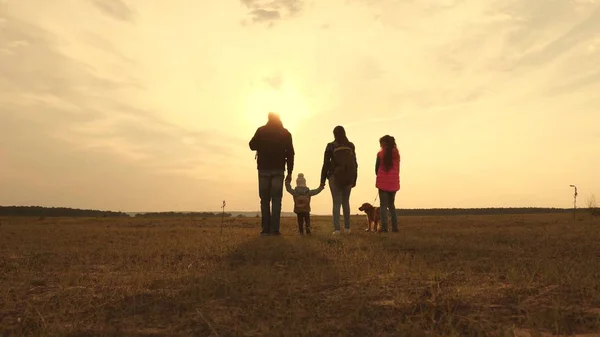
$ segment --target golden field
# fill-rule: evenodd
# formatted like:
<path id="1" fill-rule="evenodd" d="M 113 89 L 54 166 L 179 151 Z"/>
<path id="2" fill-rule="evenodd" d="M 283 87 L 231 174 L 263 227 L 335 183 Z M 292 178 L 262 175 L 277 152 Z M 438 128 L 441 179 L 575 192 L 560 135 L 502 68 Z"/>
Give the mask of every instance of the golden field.
<path id="1" fill-rule="evenodd" d="M 508 336 L 565 335 L 600 336 L 600 219 L 581 214 L 576 221 L 568 214 L 546 215 L 517 215 L 422 217 L 412 216 L 400 217 L 400 233 L 365 233 L 365 216 L 353 216 L 351 235 L 331 236 L 331 217 L 313 217 L 313 236 L 297 236 L 295 218 L 282 218 L 282 237 L 259 237 L 259 218 L 226 219 L 220 234 L 221 218 L 176 218 L 154 219 L 132 218 L 2 218 L 0 228 L 0 336 Z"/>

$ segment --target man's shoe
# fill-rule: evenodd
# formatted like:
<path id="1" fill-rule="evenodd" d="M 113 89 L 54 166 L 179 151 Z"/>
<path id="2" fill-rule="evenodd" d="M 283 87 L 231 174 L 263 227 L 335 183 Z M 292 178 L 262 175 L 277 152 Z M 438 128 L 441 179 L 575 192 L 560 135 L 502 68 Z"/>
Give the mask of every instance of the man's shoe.
<path id="1" fill-rule="evenodd" d="M 278 230 L 277 232 L 273 232 L 269 235 L 276 236 L 280 236 L 281 234 Z"/>
<path id="2" fill-rule="evenodd" d="M 260 231 L 260 236 L 268 236 L 271 234 L 268 232 L 262 231 L 261 233 Z"/>

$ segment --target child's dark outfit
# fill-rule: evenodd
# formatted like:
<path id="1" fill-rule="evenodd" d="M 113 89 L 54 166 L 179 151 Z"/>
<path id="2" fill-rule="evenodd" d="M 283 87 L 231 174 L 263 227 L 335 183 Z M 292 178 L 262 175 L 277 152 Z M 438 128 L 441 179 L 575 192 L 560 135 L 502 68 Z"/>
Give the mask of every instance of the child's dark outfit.
<path id="1" fill-rule="evenodd" d="M 297 215 L 298 225 L 298 234 L 304 234 L 303 225 L 305 222 L 306 226 L 306 234 L 311 235 L 310 216 L 311 209 L 310 204 L 311 197 L 320 193 L 324 189 L 321 185 L 318 189 L 310 190 L 306 185 L 306 181 L 303 174 L 300 172 L 296 181 L 297 186 L 292 190 L 290 182 L 285 182 L 286 190 L 294 197 L 294 211 Z"/>

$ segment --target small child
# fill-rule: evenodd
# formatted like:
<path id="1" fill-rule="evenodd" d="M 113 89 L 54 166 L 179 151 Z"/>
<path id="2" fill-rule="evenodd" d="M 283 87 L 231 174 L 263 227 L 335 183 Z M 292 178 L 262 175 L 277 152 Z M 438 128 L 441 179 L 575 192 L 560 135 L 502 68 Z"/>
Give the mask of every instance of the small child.
<path id="1" fill-rule="evenodd" d="M 297 215 L 298 223 L 298 235 L 304 235 L 303 227 L 303 223 L 306 222 L 306 234 L 311 236 L 310 217 L 310 210 L 311 212 L 310 203 L 311 197 L 317 195 L 324 189 L 324 185 L 319 186 L 317 189 L 311 190 L 306 186 L 306 181 L 303 174 L 299 172 L 296 182 L 296 188 L 292 190 L 290 181 L 285 183 L 286 189 L 294 198 L 294 211 Z"/>

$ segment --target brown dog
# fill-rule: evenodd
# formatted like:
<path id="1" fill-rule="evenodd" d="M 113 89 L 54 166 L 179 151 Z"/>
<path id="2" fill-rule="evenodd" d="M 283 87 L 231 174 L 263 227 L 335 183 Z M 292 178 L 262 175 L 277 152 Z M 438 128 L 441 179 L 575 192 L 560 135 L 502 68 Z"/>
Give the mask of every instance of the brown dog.
<path id="1" fill-rule="evenodd" d="M 378 227 L 378 223 L 380 219 L 380 207 L 375 207 L 369 203 L 363 203 L 361 207 L 359 207 L 359 210 L 365 212 L 367 216 L 368 226 L 366 230 L 364 230 L 368 232 L 371 231 L 371 226 L 373 223 L 373 227 L 372 232 L 377 232 Z"/>

